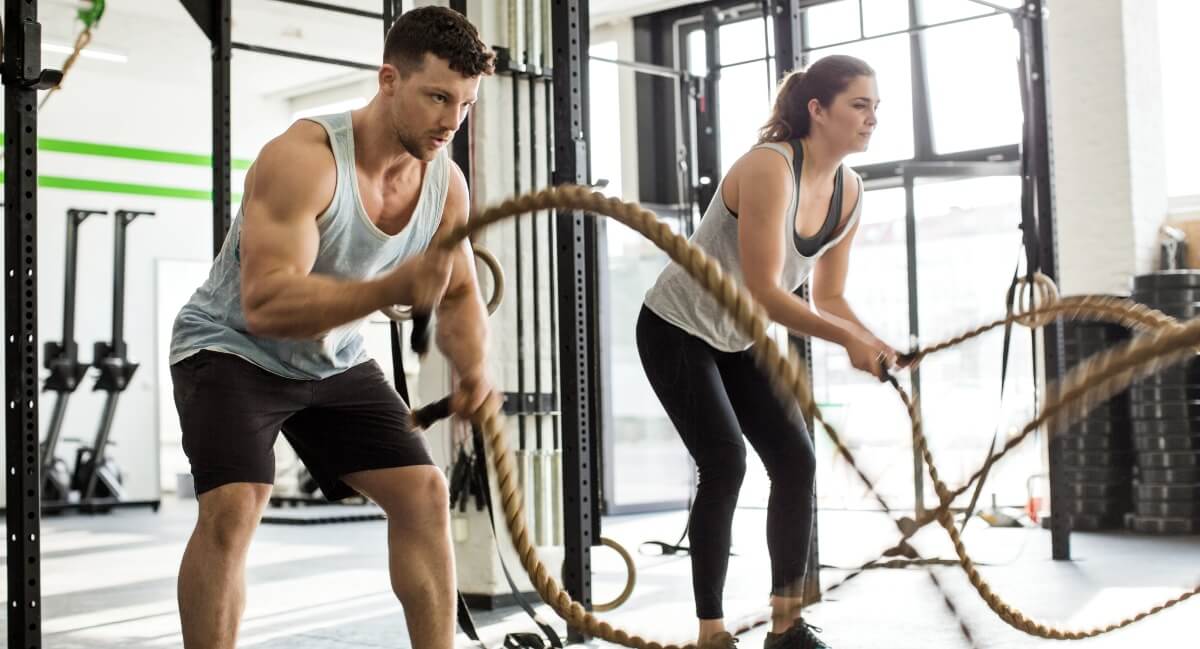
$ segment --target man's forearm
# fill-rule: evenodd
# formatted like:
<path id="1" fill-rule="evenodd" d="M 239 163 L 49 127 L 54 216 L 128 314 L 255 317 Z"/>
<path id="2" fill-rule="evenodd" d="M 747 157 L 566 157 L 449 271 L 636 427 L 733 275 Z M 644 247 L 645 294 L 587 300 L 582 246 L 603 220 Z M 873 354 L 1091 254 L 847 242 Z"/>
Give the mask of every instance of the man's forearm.
<path id="1" fill-rule="evenodd" d="M 282 275 L 261 280 L 257 292 L 246 296 L 243 307 L 248 329 L 255 335 L 278 338 L 299 339 L 313 338 L 326 331 L 364 317 L 388 303 L 386 288 L 381 280 L 349 281 L 319 274 L 299 275 Z"/>
<path id="2" fill-rule="evenodd" d="M 477 292 L 470 290 L 465 290 L 459 293 L 446 295 L 439 306 L 436 336 L 436 344 L 449 361 L 459 376 L 477 376 L 483 374 L 486 356 L 488 335 L 486 310 Z"/>

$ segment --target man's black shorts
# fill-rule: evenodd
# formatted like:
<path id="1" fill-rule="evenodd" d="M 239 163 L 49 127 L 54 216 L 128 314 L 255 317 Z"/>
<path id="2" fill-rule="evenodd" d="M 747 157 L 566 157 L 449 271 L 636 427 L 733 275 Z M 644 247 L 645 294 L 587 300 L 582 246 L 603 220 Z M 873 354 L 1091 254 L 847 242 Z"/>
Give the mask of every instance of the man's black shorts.
<path id="1" fill-rule="evenodd" d="M 356 493 L 340 478 L 350 473 L 374 469 L 433 464 L 425 437 L 411 425 L 409 410 L 374 360 L 321 380 L 295 380 L 275 375 L 235 355 L 203 350 L 171 366 L 175 400 L 181 423 L 183 448 L 190 461 L 197 495 L 228 483 L 245 482 L 273 484 L 275 474 L 274 443 L 281 430 L 329 500 L 340 500 Z"/>

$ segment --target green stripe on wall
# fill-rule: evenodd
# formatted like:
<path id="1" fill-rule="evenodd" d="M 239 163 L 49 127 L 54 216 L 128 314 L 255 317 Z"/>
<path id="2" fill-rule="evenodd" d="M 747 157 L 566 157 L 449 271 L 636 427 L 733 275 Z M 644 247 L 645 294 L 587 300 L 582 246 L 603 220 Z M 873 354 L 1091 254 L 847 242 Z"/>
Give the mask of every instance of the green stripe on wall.
<path id="1" fill-rule="evenodd" d="M 74 154 L 195 166 L 211 167 L 212 162 L 211 156 L 173 151 L 143 148 L 51 138 L 39 138 L 39 151 Z M 231 163 L 231 168 L 237 170 L 245 170 L 250 167 L 252 160 L 234 158 Z"/>
<path id="2" fill-rule="evenodd" d="M 194 200 L 212 201 L 212 192 L 208 190 L 126 183 L 108 181 L 51 176 L 38 176 L 39 188 L 47 188 L 143 196 L 161 197 Z M 232 203 L 237 204 L 241 199 L 241 194 L 233 194 Z M 4 174 L 0 172 L 0 182 L 4 181 Z"/>

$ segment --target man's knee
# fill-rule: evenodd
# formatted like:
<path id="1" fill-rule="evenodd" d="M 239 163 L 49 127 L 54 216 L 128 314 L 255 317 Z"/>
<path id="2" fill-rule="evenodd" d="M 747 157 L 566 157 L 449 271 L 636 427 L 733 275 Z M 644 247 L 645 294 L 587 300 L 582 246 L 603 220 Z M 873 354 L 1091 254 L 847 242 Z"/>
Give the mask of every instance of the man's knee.
<path id="1" fill-rule="evenodd" d="M 398 508 L 397 514 L 401 516 L 407 514 L 417 520 L 422 520 L 430 523 L 449 522 L 449 492 L 447 482 L 442 472 L 435 467 L 428 467 L 428 471 L 423 471 L 420 475 L 409 477 L 410 496 L 402 506 Z"/>
<path id="2" fill-rule="evenodd" d="M 244 483 L 236 483 L 222 486 L 200 495 L 200 505 L 195 534 L 224 551 L 238 551 L 246 548 L 254 531 L 257 527 L 271 490 L 271 485 Z"/>
<path id="3" fill-rule="evenodd" d="M 347 482 L 376 502 L 386 513 L 390 521 L 396 524 L 420 526 L 435 524 L 449 524 L 449 492 L 447 482 L 441 470 L 434 466 L 421 466 L 371 471 L 347 477 Z"/>

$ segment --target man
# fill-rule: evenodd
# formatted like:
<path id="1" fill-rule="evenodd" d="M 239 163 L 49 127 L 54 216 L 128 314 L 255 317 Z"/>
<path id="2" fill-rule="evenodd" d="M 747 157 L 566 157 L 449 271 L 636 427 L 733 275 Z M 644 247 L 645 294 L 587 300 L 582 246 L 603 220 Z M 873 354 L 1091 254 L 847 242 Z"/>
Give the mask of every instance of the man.
<path id="1" fill-rule="evenodd" d="M 460 381 L 451 404 L 460 416 L 475 412 L 491 394 L 485 371 L 486 322 L 468 242 L 444 253 L 433 244 L 468 218 L 467 182 L 445 149 L 476 98 L 481 77 L 493 73 L 493 54 L 470 23 L 450 9 L 427 7 L 404 13 L 387 34 L 377 94 L 365 108 L 348 113 L 299 121 L 264 147 L 246 177 L 242 208 L 207 279 L 176 318 L 170 359 L 175 399 L 199 500 L 199 516 L 179 569 L 178 596 L 186 649 L 233 649 L 245 600 L 245 560 L 250 541 L 269 497 L 274 475 L 273 445 L 280 429 L 332 501 L 361 492 L 387 513 L 390 574 L 393 589 L 404 609 L 413 647 L 448 649 L 454 644 L 455 576 L 449 530 L 447 485 L 422 436 L 410 425 L 408 410 L 377 365 L 366 356 L 358 327 L 366 316 L 387 305 L 400 304 L 438 313 L 437 344 L 453 364 Z"/>

